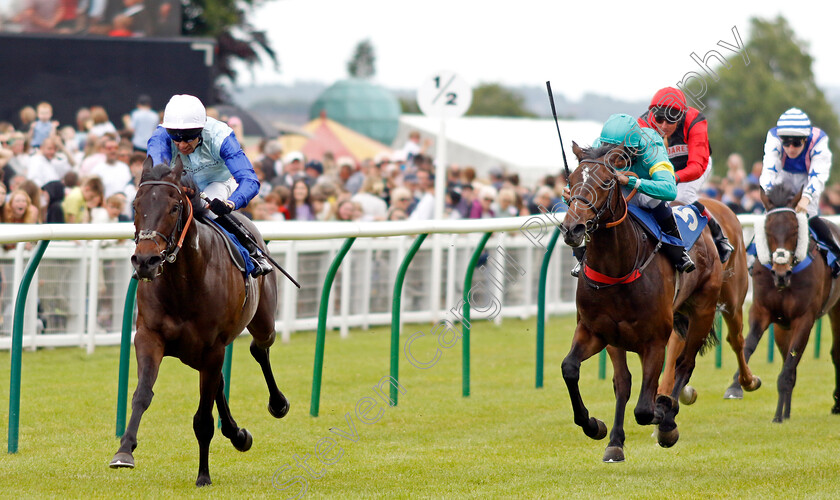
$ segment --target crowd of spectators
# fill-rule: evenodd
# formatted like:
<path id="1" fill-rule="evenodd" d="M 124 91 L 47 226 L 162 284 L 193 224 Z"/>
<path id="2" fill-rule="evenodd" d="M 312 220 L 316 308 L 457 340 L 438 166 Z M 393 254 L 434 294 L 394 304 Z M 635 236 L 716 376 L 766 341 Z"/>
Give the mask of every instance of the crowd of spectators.
<path id="1" fill-rule="evenodd" d="M 139 97 L 136 110 L 116 122 L 111 120 L 106 110 L 98 106 L 79 108 L 74 124 L 60 124 L 52 119 L 52 107 L 46 102 L 21 110 L 19 124 L 0 122 L 0 169 L 2 181 L 0 220 L 5 223 L 71 223 L 133 221 L 132 204 L 145 156 L 144 145 L 160 119 L 147 96 Z M 434 218 L 435 196 L 435 176 L 440 169 L 428 152 L 432 140 L 414 132 L 400 149 L 371 158 L 336 157 L 328 152 L 319 160 L 306 158 L 300 151 L 284 151 L 279 139 L 266 139 L 246 151 L 261 182 L 260 194 L 242 211 L 253 220 L 351 221 L 422 220 Z M 536 186 L 521 185 L 517 173 L 495 168 L 480 176 L 473 167 L 450 164 L 446 168 L 445 217 L 452 219 L 506 217 L 538 214 L 541 210 L 562 211 L 566 208 L 559 197 L 565 180 L 561 174 L 545 176 Z M 726 175 L 711 177 L 701 194 L 722 201 L 738 214 L 763 212 L 758 183 L 762 163 L 756 162 L 747 174 L 742 157 L 735 153 L 726 158 Z M 831 185 L 823 192 L 822 213 L 840 213 L 840 185 Z M 224 120 L 241 131 L 241 122 L 235 117 L 219 117 L 211 107 L 207 113 Z"/>

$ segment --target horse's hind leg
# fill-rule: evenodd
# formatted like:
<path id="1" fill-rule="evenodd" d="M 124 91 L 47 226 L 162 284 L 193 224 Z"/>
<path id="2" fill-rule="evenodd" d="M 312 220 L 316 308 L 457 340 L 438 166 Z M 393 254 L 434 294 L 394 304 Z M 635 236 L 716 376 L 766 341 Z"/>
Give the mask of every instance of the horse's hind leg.
<path id="1" fill-rule="evenodd" d="M 610 439 L 603 458 L 603 462 L 623 462 L 625 458 L 623 448 L 625 440 L 624 419 L 626 408 L 631 392 L 631 374 L 627 366 L 626 351 L 612 347 L 606 347 L 614 369 L 613 382 L 616 402 L 613 428 L 610 433 Z"/>
<path id="2" fill-rule="evenodd" d="M 749 315 L 750 330 L 748 335 L 743 344 L 743 357 L 745 365 L 748 363 L 764 333 L 771 323 L 769 311 L 768 311 L 754 302 L 750 308 Z M 741 384 L 740 369 L 733 375 L 733 382 L 726 391 L 724 397 L 728 399 L 743 399 L 743 392 Z M 728 321 L 727 324 L 731 335 L 732 329 Z"/>
<path id="3" fill-rule="evenodd" d="M 833 394 L 834 402 L 831 412 L 833 414 L 840 414 L 840 303 L 837 303 L 829 313 L 833 340 L 830 352 L 835 370 L 835 389 Z"/>
<path id="4" fill-rule="evenodd" d="M 223 356 L 223 350 L 221 355 L 217 363 L 209 362 L 200 373 L 200 397 L 198 410 L 194 416 L 193 424 L 194 432 L 199 444 L 199 465 L 196 486 L 203 486 L 211 484 L 211 480 L 209 472 L 209 447 L 214 434 L 214 420 L 212 411 L 216 395 L 222 378 L 221 371 Z"/>
<path id="5" fill-rule="evenodd" d="M 216 397 L 216 404 L 219 414 L 219 418 L 221 422 L 221 431 L 224 436 L 229 439 L 236 449 L 243 452 L 247 451 L 251 448 L 253 439 L 251 435 L 246 429 L 238 427 L 231 414 L 224 391 L 225 382 L 223 377 L 219 382 L 219 386 Z"/>
<path id="6" fill-rule="evenodd" d="M 675 361 L 682 350 L 685 344 L 683 340 L 677 332 L 672 331 L 668 341 L 667 346 L 664 367 L 660 378 L 660 382 L 657 390 L 657 394 L 670 394 L 674 385 L 674 379 Z"/>
<path id="7" fill-rule="evenodd" d="M 757 390 L 761 385 L 761 380 L 751 372 L 747 362 L 747 357 L 745 354 L 745 342 L 742 334 L 743 326 L 743 315 L 741 307 L 731 303 L 728 299 L 727 301 L 728 306 L 722 311 L 722 315 L 727 327 L 727 341 L 735 354 L 739 366 L 738 375 L 733 382 L 734 386 L 737 382 L 738 387 L 751 392 Z M 724 398 L 729 399 L 737 398 L 737 392 L 731 394 L 729 388 L 725 393 Z M 743 397 L 742 391 L 740 396 Z"/>
<path id="8" fill-rule="evenodd" d="M 160 363 L 163 356 L 164 348 L 157 338 L 153 337 L 141 330 L 135 338 L 138 378 L 138 382 L 132 400 L 132 413 L 126 431 L 122 436 L 120 448 L 110 463 L 110 468 L 134 467 L 133 451 L 137 445 L 137 434 L 141 418 L 150 404 L 154 394 L 153 387 L 158 375 Z"/>
<path id="9" fill-rule="evenodd" d="M 251 322 L 247 327 L 253 338 L 250 347 L 251 355 L 259 364 L 263 373 L 269 393 L 268 409 L 270 414 L 276 418 L 283 418 L 289 411 L 290 403 L 277 386 L 270 363 L 269 349 L 273 344 L 276 337 L 274 325 L 274 314 L 277 302 L 277 294 L 276 273 L 272 273 L 263 277 L 260 300 L 255 314 Z"/>
<path id="10" fill-rule="evenodd" d="M 580 367 L 581 363 L 604 348 L 604 343 L 589 333 L 586 329 L 578 323 L 570 351 L 564 359 L 561 366 L 564 380 L 567 386 L 573 409 L 575 423 L 580 426 L 588 437 L 595 439 L 603 439 L 607 433 L 606 425 L 602 421 L 590 416 L 588 411 L 581 398 L 579 386 Z"/>

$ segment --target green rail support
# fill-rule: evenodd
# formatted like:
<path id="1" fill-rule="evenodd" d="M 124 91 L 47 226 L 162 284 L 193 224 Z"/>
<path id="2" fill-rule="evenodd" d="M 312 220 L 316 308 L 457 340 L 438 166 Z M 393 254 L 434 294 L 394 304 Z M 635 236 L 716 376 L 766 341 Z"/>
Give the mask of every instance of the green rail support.
<path id="1" fill-rule="evenodd" d="M 768 344 L 768 352 L 767 357 L 768 363 L 773 363 L 774 359 L 774 349 L 775 345 L 774 336 L 774 326 L 772 323 L 769 327 Z"/>
<path id="2" fill-rule="evenodd" d="M 558 239 L 561 232 L 559 227 L 556 227 L 551 237 L 548 245 L 543 256 L 539 278 L 538 293 L 536 336 L 536 375 L 535 388 L 543 388 L 544 362 L 544 342 L 545 320 L 546 285 L 549 263 Z"/>
<path id="3" fill-rule="evenodd" d="M 401 299 L 401 295 L 405 277 L 408 267 L 422 244 L 428 235 L 428 233 L 418 235 L 405 256 L 401 264 L 396 277 L 393 294 L 392 305 L 391 337 L 390 354 L 390 375 L 395 381 L 399 381 L 399 346 Z M 398 389 L 397 385 L 392 383 L 390 389 L 390 404 L 397 407 L 398 399 Z"/>
<path id="4" fill-rule="evenodd" d="M 322 375 L 325 337 L 329 298 L 331 287 L 338 269 L 345 256 L 356 239 L 356 237 L 346 239 L 333 261 L 327 273 L 322 291 L 318 319 L 315 356 L 313 374 L 312 391 L 310 409 L 310 416 L 317 417 L 319 413 L 320 393 Z"/>
<path id="5" fill-rule="evenodd" d="M 599 360 L 598 379 L 602 380 L 606 379 L 606 368 L 607 354 L 606 349 L 601 349 L 599 356 Z"/>
<path id="6" fill-rule="evenodd" d="M 118 382 L 117 408 L 116 417 L 116 437 L 121 437 L 125 433 L 127 405 L 127 396 L 131 346 L 131 336 L 134 308 L 136 301 L 136 292 L 138 284 L 138 278 L 132 277 L 129 282 L 125 301 L 122 324 L 121 337 Z"/>
<path id="7" fill-rule="evenodd" d="M 722 346 L 723 338 L 722 331 L 723 325 L 722 316 L 719 312 L 716 313 L 714 321 L 715 333 L 717 337 L 717 342 L 715 352 L 715 367 L 719 369 L 722 367 Z"/>
<path id="8" fill-rule="evenodd" d="M 37 245 L 24 272 L 16 298 L 12 332 L 11 359 L 10 390 L 8 440 L 8 453 L 16 453 L 18 449 L 21 375 L 23 323 L 26 299 L 32 279 L 37 268 L 50 241 L 42 239 Z"/>
<path id="9" fill-rule="evenodd" d="M 470 332 L 471 328 L 470 319 L 470 310 L 469 297 L 472 286 L 473 273 L 479 257 L 493 232 L 488 232 L 483 235 L 477 247 L 472 256 L 466 272 L 465 279 L 463 301 L 464 301 L 462 328 L 463 332 L 462 337 L 462 396 L 467 398 L 470 394 Z"/>
<path id="10" fill-rule="evenodd" d="M 815 343 L 814 350 L 814 358 L 819 360 L 820 354 L 821 343 L 822 323 L 822 317 L 819 317 L 816 323 Z"/>

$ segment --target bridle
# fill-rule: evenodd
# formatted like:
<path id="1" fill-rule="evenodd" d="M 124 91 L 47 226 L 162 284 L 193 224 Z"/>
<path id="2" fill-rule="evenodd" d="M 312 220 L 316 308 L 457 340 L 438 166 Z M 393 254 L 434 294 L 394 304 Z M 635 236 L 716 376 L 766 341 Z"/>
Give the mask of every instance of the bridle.
<path id="1" fill-rule="evenodd" d="M 172 182 L 155 180 L 141 182 L 138 187 L 138 191 L 145 186 L 154 185 L 161 185 L 171 187 L 177 190 L 179 194 L 177 221 L 172 232 L 168 237 L 160 232 L 153 230 L 138 230 L 135 236 L 135 243 L 138 244 L 144 240 L 152 240 L 158 248 L 160 256 L 168 263 L 174 263 L 181 248 L 193 218 L 193 209 L 192 204 L 181 187 Z M 182 216 L 185 204 L 188 210 L 186 222 L 184 222 Z M 165 245 L 162 249 L 158 239 L 165 241 Z"/>
<path id="2" fill-rule="evenodd" d="M 620 193 L 616 177 L 616 172 L 613 167 L 602 160 L 581 160 L 579 168 L 582 168 L 586 164 L 592 164 L 605 166 L 613 177 L 606 181 L 603 186 L 608 192 L 608 198 L 604 204 L 598 209 L 596 209 L 594 203 L 584 196 L 577 194 L 570 195 L 569 206 L 571 208 L 572 202 L 577 201 L 581 203 L 587 208 L 595 212 L 595 216 L 591 219 L 587 220 L 585 224 L 585 239 L 590 239 L 591 234 L 599 228 L 601 218 L 608 208 L 613 220 L 604 224 L 605 228 L 611 228 L 620 224 L 626 219 L 628 211 L 627 204 L 635 196 L 637 189 L 635 186 L 625 199 L 622 195 L 624 201 L 623 214 L 616 221 L 616 214 L 612 207 L 612 200 L 615 192 Z M 576 191 L 579 192 L 585 189 L 583 183 L 579 183 Z M 638 177 L 635 173 L 628 171 L 624 175 Z M 605 183 L 609 183 L 608 187 Z"/>

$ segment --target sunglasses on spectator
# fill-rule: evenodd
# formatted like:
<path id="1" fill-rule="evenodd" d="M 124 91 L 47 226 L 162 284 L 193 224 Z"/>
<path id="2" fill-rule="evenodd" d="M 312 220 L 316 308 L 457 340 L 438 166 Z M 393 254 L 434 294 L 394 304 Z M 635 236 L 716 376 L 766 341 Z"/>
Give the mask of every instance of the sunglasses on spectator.
<path id="1" fill-rule="evenodd" d="M 188 133 L 172 131 L 168 132 L 170 139 L 174 142 L 189 142 L 194 140 L 201 136 L 201 132 L 196 133 L 194 132 Z"/>
<path id="2" fill-rule="evenodd" d="M 659 108 L 654 110 L 654 121 L 657 123 L 665 122 L 669 124 L 676 123 L 682 118 L 683 114 L 671 108 Z"/>
<path id="3" fill-rule="evenodd" d="M 804 142 L 804 138 L 798 137 L 781 137 L 783 146 L 787 146 L 800 147 Z"/>

